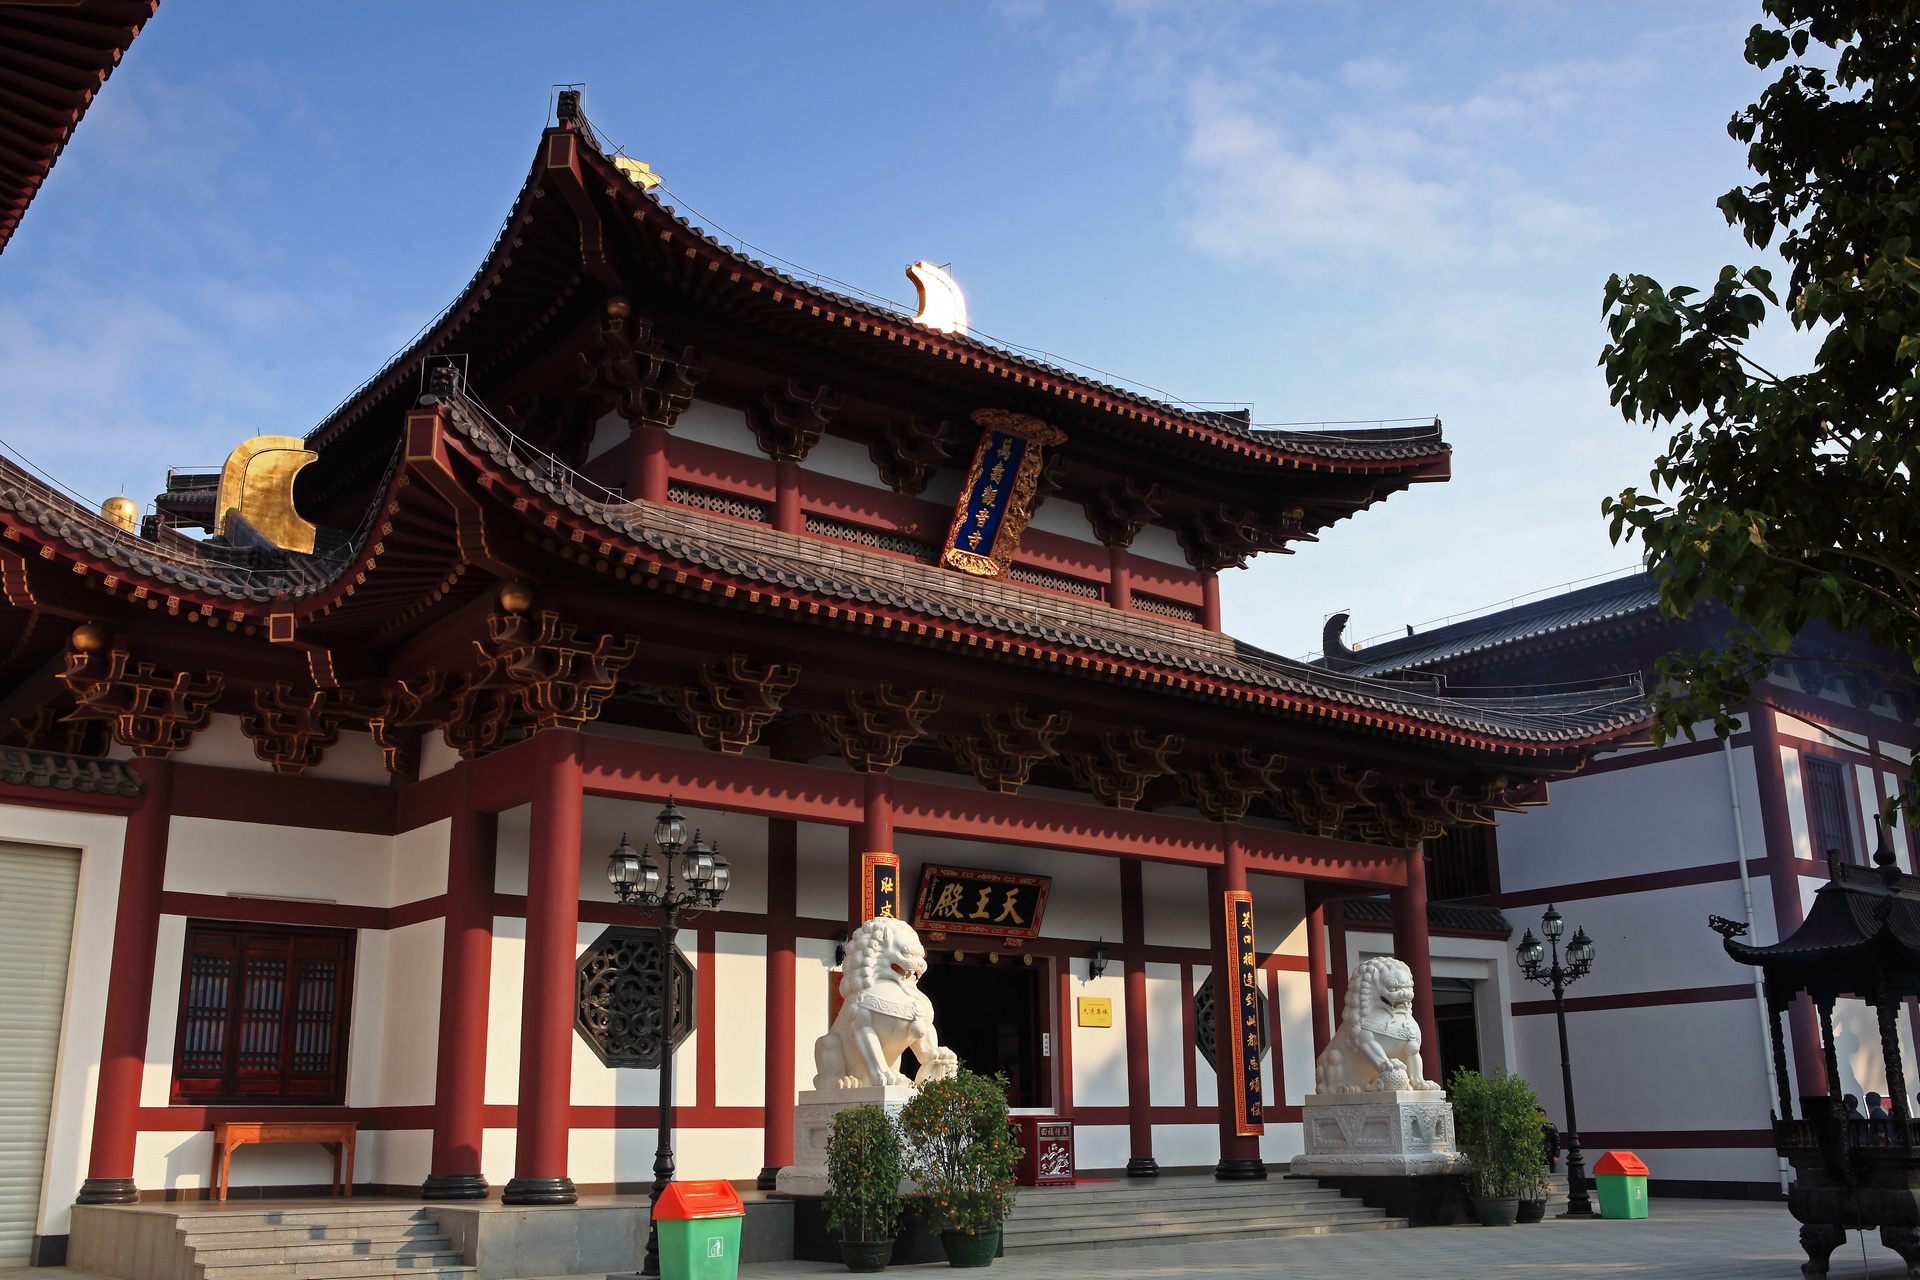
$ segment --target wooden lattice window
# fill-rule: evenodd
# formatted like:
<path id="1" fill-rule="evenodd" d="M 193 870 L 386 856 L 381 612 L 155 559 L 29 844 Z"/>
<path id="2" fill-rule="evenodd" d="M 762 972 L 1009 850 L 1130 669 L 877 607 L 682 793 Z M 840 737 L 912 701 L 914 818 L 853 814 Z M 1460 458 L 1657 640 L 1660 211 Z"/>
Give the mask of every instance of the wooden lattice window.
<path id="1" fill-rule="evenodd" d="M 1806 754 L 1803 759 L 1808 814 L 1816 859 L 1824 859 L 1830 850 L 1838 850 L 1844 862 L 1857 863 L 1861 861 L 1854 839 L 1850 815 L 1851 797 L 1844 765 L 1838 761 Z"/>
<path id="2" fill-rule="evenodd" d="M 338 1105 L 344 1102 L 354 936 L 351 931 L 195 920 L 188 922 L 171 1100 L 181 1104 L 224 1103 Z"/>

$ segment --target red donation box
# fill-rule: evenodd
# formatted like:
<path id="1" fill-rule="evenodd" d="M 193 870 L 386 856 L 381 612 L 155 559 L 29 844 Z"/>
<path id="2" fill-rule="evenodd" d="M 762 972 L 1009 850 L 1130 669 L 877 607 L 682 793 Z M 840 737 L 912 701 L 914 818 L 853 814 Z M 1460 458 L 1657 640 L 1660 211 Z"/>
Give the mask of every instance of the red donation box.
<path id="1" fill-rule="evenodd" d="M 1016 1184 L 1022 1186 L 1071 1185 L 1074 1181 L 1073 1121 L 1051 1116 L 1013 1116 L 1008 1120 L 1015 1130 L 1022 1153 L 1016 1172 Z"/>

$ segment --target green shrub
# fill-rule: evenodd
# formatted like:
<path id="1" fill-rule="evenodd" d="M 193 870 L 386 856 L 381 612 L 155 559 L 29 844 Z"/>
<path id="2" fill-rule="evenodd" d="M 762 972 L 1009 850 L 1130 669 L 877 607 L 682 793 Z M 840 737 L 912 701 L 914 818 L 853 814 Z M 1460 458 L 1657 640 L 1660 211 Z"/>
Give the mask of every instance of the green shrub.
<path id="1" fill-rule="evenodd" d="M 980 1233 L 997 1229 L 1014 1210 L 1014 1181 L 1020 1150 L 1009 1125 L 1004 1076 L 985 1077 L 963 1069 L 955 1077 L 922 1086 L 899 1114 L 899 1124 L 905 1139 L 907 1171 L 920 1187 L 914 1198 L 932 1229 Z"/>
<path id="2" fill-rule="evenodd" d="M 1498 1067 L 1489 1076 L 1463 1068 L 1456 1071 L 1448 1085 L 1458 1146 L 1468 1157 L 1475 1194 L 1484 1197 L 1534 1198 L 1542 1182 L 1543 1150 L 1539 1100 L 1525 1080 Z"/>
<path id="3" fill-rule="evenodd" d="M 823 1200 L 828 1226 L 841 1232 L 844 1239 L 862 1241 L 892 1239 L 903 1203 L 898 1187 L 904 1175 L 900 1136 L 882 1107 L 865 1105 L 836 1113 L 828 1143 L 828 1169 L 832 1188 Z"/>

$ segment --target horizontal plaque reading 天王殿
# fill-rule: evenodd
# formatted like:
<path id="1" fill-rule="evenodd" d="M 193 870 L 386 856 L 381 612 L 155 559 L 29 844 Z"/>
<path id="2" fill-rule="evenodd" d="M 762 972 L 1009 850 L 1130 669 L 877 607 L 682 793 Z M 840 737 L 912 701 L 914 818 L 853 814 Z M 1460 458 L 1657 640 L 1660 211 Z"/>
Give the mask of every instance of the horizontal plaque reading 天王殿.
<path id="1" fill-rule="evenodd" d="M 1049 877 L 925 865 L 923 869 L 912 923 L 916 929 L 1013 938 L 1037 937 L 1051 881 Z"/>
<path id="2" fill-rule="evenodd" d="M 1004 578 L 1029 520 L 1042 465 L 1041 446 L 1064 444 L 1064 433 L 1038 419 L 1000 409 L 978 409 L 970 416 L 984 429 L 942 550 L 941 564 L 978 577 Z"/>

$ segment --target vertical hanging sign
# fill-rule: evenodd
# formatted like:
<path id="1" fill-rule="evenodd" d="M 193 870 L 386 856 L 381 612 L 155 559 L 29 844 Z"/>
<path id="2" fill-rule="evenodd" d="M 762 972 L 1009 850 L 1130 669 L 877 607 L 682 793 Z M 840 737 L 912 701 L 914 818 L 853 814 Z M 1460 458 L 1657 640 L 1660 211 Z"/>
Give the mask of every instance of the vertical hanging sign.
<path id="1" fill-rule="evenodd" d="M 943 547 L 941 565 L 984 578 L 1004 578 L 1029 520 L 1042 466 L 1042 446 L 1064 444 L 1066 435 L 1039 419 L 1004 410 L 983 408 L 973 412 L 972 419 L 984 429 Z"/>
<path id="2" fill-rule="evenodd" d="M 1247 890 L 1228 890 L 1224 896 L 1226 936 L 1233 960 L 1231 989 L 1239 994 L 1234 1006 L 1235 1032 L 1231 1068 L 1234 1087 L 1236 1136 L 1258 1136 L 1264 1133 L 1261 1074 L 1260 1001 L 1259 970 L 1254 942 L 1255 935 L 1252 896 Z"/>
<path id="3" fill-rule="evenodd" d="M 861 884 L 862 902 L 861 923 L 876 916 L 900 918 L 899 901 L 899 860 L 896 854 L 881 852 L 870 852 L 862 854 L 862 877 Z"/>

